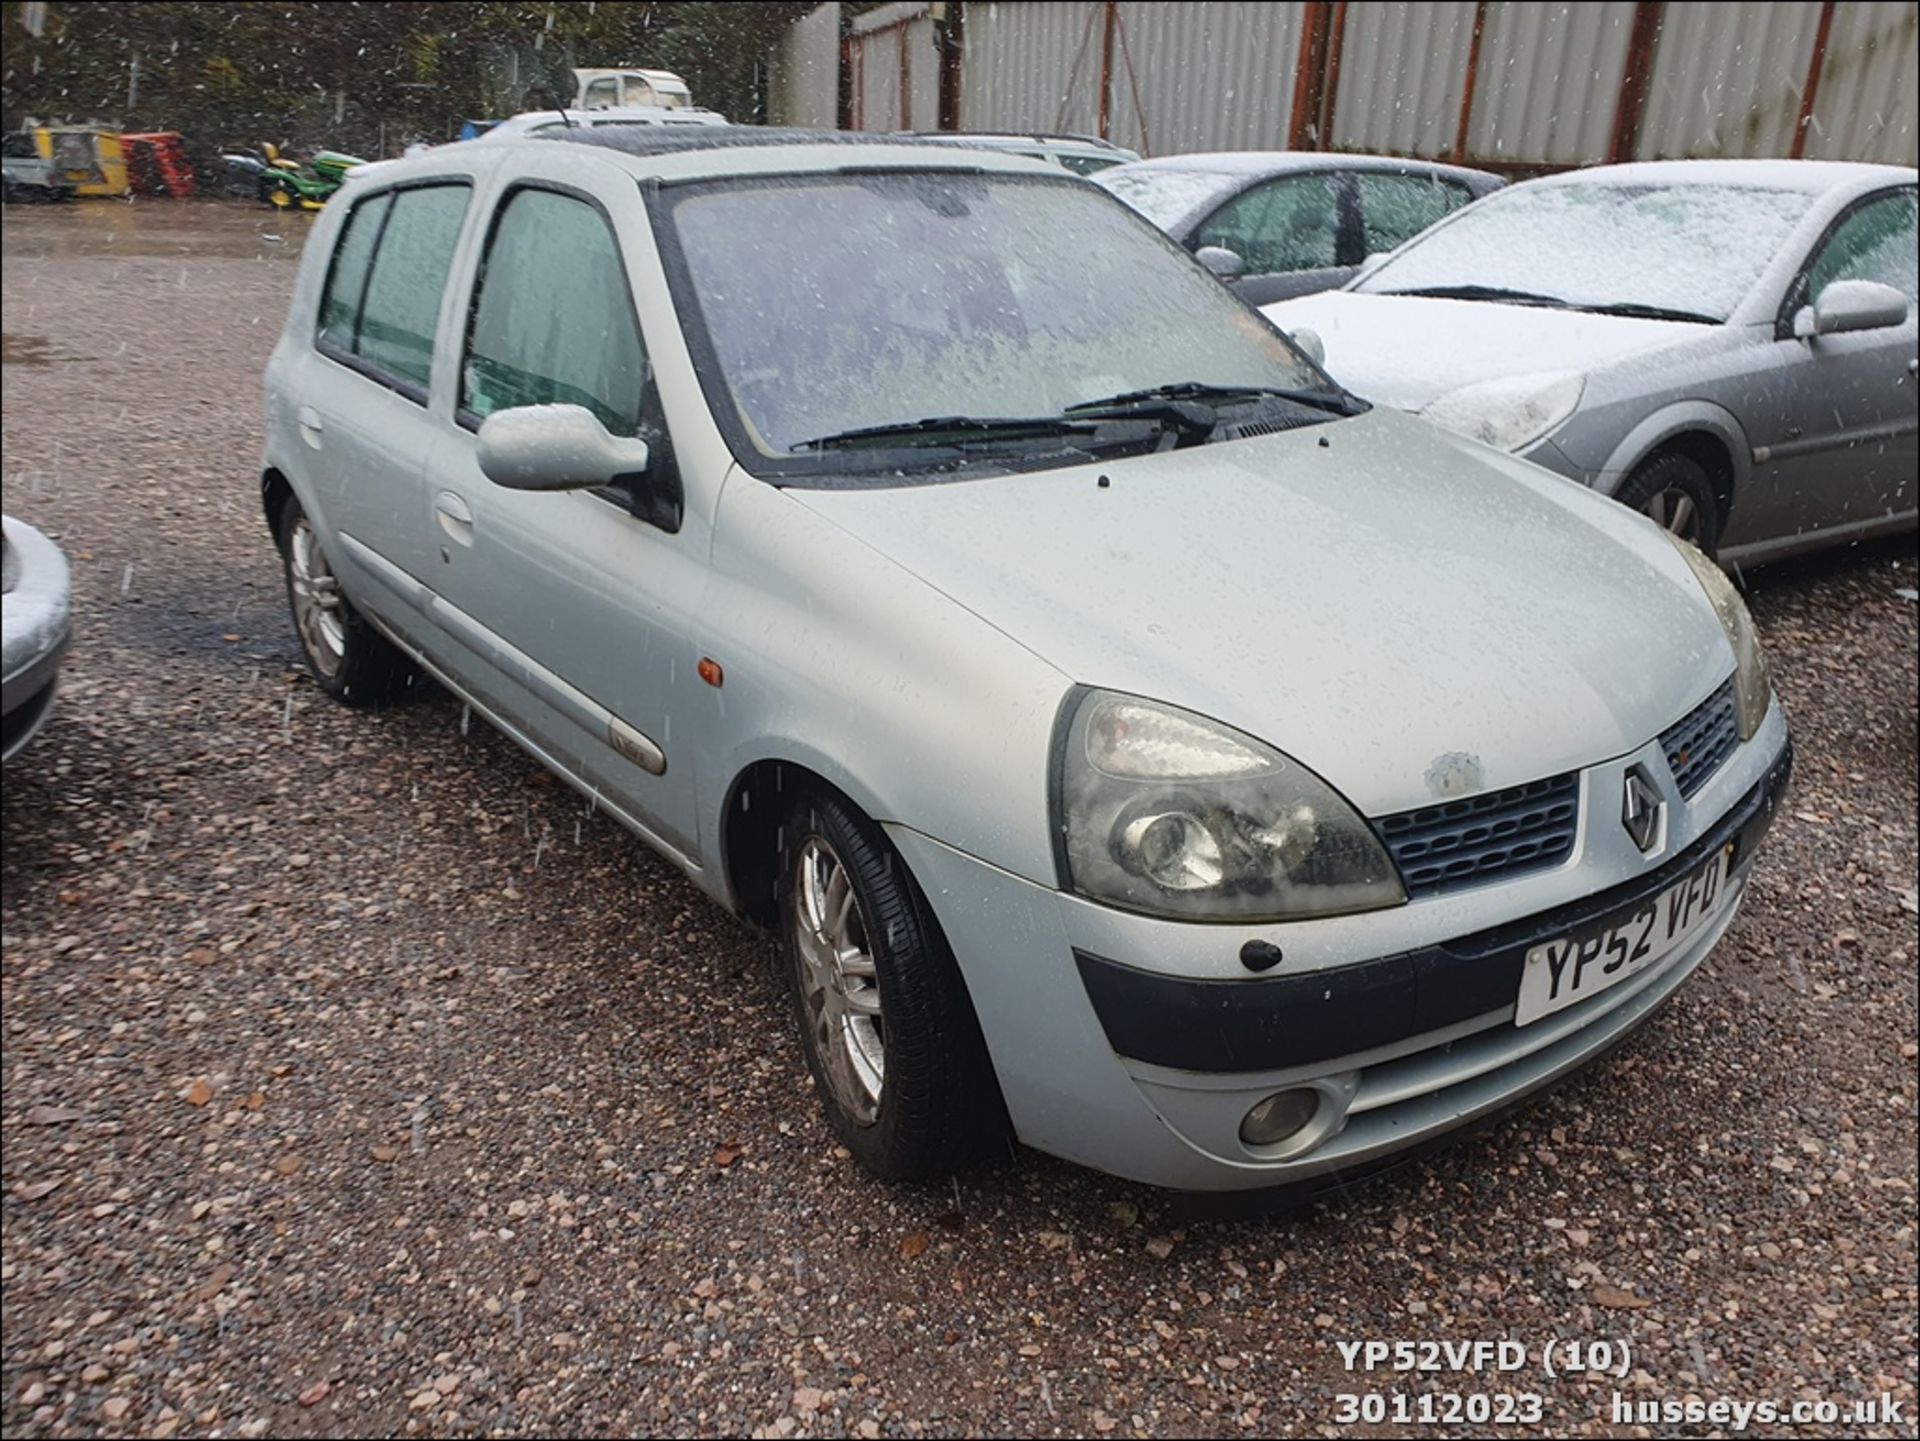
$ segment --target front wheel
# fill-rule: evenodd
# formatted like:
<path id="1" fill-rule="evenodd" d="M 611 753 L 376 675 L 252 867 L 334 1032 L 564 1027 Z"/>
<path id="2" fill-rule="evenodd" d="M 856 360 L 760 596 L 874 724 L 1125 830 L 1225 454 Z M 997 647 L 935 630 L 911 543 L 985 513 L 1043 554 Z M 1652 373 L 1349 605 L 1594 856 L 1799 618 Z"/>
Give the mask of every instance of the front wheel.
<path id="1" fill-rule="evenodd" d="M 1723 519 L 1711 480 L 1704 468 L 1686 456 L 1669 452 L 1650 457 L 1633 470 L 1614 498 L 1654 520 L 1656 524 L 1712 555 L 1716 548 Z"/>
<path id="2" fill-rule="evenodd" d="M 833 1129 L 863 1167 L 886 1181 L 916 1180 L 944 1175 L 965 1165 L 1005 1132 L 1004 1107 L 963 979 L 926 900 L 879 828 L 837 795 L 802 798 L 784 827 L 780 915 L 794 1008 L 810 1070 Z"/>

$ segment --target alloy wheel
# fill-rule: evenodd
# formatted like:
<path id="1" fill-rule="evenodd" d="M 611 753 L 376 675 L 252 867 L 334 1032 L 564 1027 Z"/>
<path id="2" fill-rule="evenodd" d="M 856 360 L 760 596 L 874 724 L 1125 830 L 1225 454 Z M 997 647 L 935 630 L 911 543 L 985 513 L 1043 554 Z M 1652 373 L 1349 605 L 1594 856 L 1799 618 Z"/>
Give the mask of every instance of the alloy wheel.
<path id="1" fill-rule="evenodd" d="M 860 1125 L 873 1125 L 879 1113 L 885 1082 L 885 1037 L 880 991 L 866 928 L 847 868 L 828 842 L 816 835 L 808 837 L 797 852 L 791 925 L 804 1017 L 835 1100 Z"/>
<path id="2" fill-rule="evenodd" d="M 305 650 L 315 669 L 329 679 L 337 675 L 344 660 L 347 640 L 344 600 L 310 523 L 303 515 L 295 522 L 288 539 L 288 571 L 294 619 Z"/>
<path id="3" fill-rule="evenodd" d="M 1657 492 L 1648 498 L 1643 507 L 1643 513 L 1670 532 L 1697 545 L 1700 541 L 1701 513 L 1692 496 L 1679 487 L 1668 487 Z"/>

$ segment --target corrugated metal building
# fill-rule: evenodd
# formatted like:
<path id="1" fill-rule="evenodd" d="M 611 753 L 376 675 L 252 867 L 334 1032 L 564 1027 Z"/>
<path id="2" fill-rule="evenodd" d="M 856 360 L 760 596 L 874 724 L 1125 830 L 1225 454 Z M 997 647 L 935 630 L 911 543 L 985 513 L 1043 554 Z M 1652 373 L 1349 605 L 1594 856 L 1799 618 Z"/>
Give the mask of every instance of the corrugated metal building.
<path id="1" fill-rule="evenodd" d="M 839 4 L 825 4 L 797 23 L 774 57 L 773 119 L 869 130 L 950 128 L 1095 133 L 1150 154 L 1237 148 L 1338 149 L 1449 158 L 1512 172 L 1640 158 L 1798 155 L 1915 164 L 1920 32 L 1914 0 L 1584 0 L 1580 3 L 1497 3 L 1493 0 L 1304 0 L 1156 3 L 1152 0 L 904 0 L 844 20 Z M 827 34 L 837 38 L 836 63 L 827 62 Z"/>

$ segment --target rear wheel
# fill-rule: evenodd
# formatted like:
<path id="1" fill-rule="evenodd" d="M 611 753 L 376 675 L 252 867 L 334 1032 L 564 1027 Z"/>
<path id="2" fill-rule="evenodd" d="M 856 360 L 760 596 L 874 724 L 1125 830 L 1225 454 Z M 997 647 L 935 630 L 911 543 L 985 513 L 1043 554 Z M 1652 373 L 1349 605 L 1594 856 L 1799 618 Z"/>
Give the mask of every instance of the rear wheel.
<path id="1" fill-rule="evenodd" d="M 288 496 L 282 511 L 280 534 L 290 606 L 299 639 L 317 684 L 331 697 L 349 705 L 378 708 L 405 696 L 418 677 L 410 661 L 359 615 L 340 588 L 315 529 L 294 496 Z"/>
<path id="2" fill-rule="evenodd" d="M 1615 495 L 1615 499 L 1643 513 L 1667 530 L 1711 555 L 1715 552 L 1723 519 L 1711 480 L 1704 468 L 1686 456 L 1671 452 L 1654 455 L 1637 466 Z"/>
<path id="3" fill-rule="evenodd" d="M 888 1181 L 941 1176 L 963 1166 L 1005 1131 L 1004 1109 L 972 1006 L 954 959 L 924 897 L 878 827 L 838 796 L 823 795 L 800 800 L 783 830 L 780 914 L 794 1007 L 810 1071 L 837 1136 L 867 1170 Z"/>

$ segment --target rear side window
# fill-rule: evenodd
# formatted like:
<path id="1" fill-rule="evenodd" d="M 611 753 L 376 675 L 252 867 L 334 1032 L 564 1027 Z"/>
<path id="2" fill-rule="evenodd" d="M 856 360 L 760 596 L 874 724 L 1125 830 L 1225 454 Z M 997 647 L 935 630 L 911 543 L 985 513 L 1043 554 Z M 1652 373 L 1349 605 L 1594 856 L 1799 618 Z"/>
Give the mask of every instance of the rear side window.
<path id="1" fill-rule="evenodd" d="M 1469 197 L 1465 189 L 1433 177 L 1359 172 L 1354 177 L 1362 215 L 1368 255 L 1393 250 L 1468 201 Z"/>
<path id="2" fill-rule="evenodd" d="M 335 251 L 320 314 L 319 339 L 325 344 L 351 354 L 356 350 L 355 334 L 375 244 L 392 197 L 390 192 L 374 196 L 352 208 Z"/>
<path id="3" fill-rule="evenodd" d="M 571 196 L 524 188 L 508 197 L 488 246 L 472 314 L 461 398 L 463 410 L 482 419 L 496 410 L 555 402 L 585 406 L 613 435 L 636 435 L 646 374 L 645 355 L 615 239 L 608 221 L 595 206 Z"/>
<path id="4" fill-rule="evenodd" d="M 330 350 L 356 357 L 367 369 L 424 389 L 431 375 L 433 344 L 440 304 L 469 197 L 469 187 L 463 183 L 408 188 L 370 199 L 357 208 L 338 244 L 321 315 L 321 339 Z"/>

